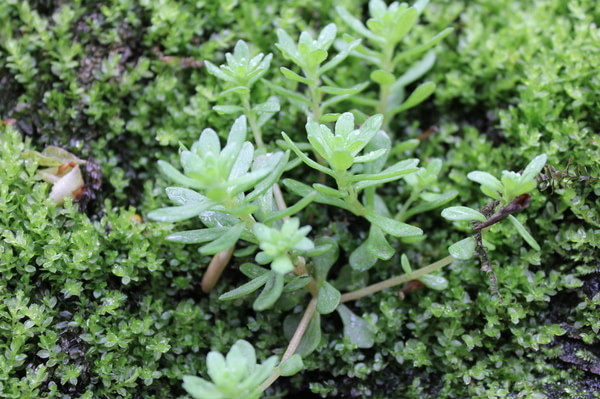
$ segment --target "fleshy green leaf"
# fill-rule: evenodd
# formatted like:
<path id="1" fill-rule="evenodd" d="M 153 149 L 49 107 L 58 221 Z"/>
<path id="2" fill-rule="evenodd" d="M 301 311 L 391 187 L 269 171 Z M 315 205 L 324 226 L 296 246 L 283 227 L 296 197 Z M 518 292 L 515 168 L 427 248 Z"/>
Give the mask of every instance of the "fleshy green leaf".
<path id="1" fill-rule="evenodd" d="M 183 243 L 188 244 L 199 243 L 211 241 L 223 235 L 229 229 L 224 227 L 212 227 L 214 228 L 209 228 L 176 232 L 171 234 L 166 237 L 166 240 L 170 241 Z"/>
<path id="2" fill-rule="evenodd" d="M 281 66 L 280 70 L 283 75 L 288 79 L 308 85 L 313 83 L 313 81 L 309 79 L 299 75 L 293 71 L 287 68 Z"/>
<path id="3" fill-rule="evenodd" d="M 284 97 L 302 104 L 306 105 L 310 105 L 310 100 L 306 97 L 302 95 L 295 91 L 289 90 L 273 83 L 268 80 L 263 79 L 261 81 L 275 92 L 280 95 Z"/>
<path id="4" fill-rule="evenodd" d="M 385 217 L 378 215 L 374 213 L 370 212 L 365 215 L 368 220 L 375 225 L 385 232 L 395 237 L 405 237 L 418 236 L 423 234 L 423 232 L 420 228 L 413 226 Z"/>
<path id="5" fill-rule="evenodd" d="M 285 255 L 281 255 L 283 256 L 279 256 L 274 259 L 271 265 L 272 270 L 276 272 L 281 275 L 283 275 L 287 273 L 292 271 L 294 268 L 293 264 L 289 257 Z"/>
<path id="6" fill-rule="evenodd" d="M 159 222 L 175 222 L 185 220 L 197 216 L 210 208 L 212 204 L 207 201 L 205 202 L 195 203 L 183 206 L 167 207 L 152 211 L 147 215 L 149 219 Z"/>
<path id="7" fill-rule="evenodd" d="M 255 159 L 254 166 L 257 166 L 258 162 L 269 162 L 267 158 L 274 157 L 277 162 L 277 164 L 266 177 L 259 182 L 249 194 L 245 197 L 245 201 L 254 201 L 272 187 L 279 179 L 284 172 L 289 159 L 289 151 L 287 151 L 283 154 L 280 152 L 269 154 L 259 158 Z"/>
<path id="8" fill-rule="evenodd" d="M 253 107 L 253 110 L 258 113 L 272 113 L 279 112 L 280 108 L 280 106 L 279 102 L 274 100 L 271 100 L 257 105 Z"/>
<path id="9" fill-rule="evenodd" d="M 366 183 L 366 181 L 392 181 L 388 179 L 397 179 L 407 174 L 412 173 L 418 170 L 417 165 L 419 161 L 418 159 L 408 159 L 399 162 L 387 168 L 380 172 L 371 174 L 358 174 L 351 177 L 351 181 L 357 181 L 357 187 L 359 184 L 362 188 Z"/>
<path id="10" fill-rule="evenodd" d="M 244 86 L 237 86 L 229 89 L 225 90 L 220 93 L 219 92 L 219 97 L 223 97 L 234 93 L 239 94 L 248 94 L 250 93 L 250 89 L 248 87 Z"/>
<path id="11" fill-rule="evenodd" d="M 308 284 L 309 284 L 312 279 L 307 275 L 303 275 L 301 276 L 297 276 L 293 278 L 290 282 L 285 285 L 283 291 L 286 292 L 290 292 L 299 290 L 303 288 Z"/>
<path id="12" fill-rule="evenodd" d="M 404 87 L 412 83 L 420 78 L 432 68 L 435 62 L 436 57 L 434 51 L 432 50 L 425 55 L 422 59 L 416 62 L 397 80 L 391 85 L 390 91 L 395 92 Z"/>
<path id="13" fill-rule="evenodd" d="M 309 53 L 307 61 L 309 62 L 309 65 L 314 66 L 320 65 L 326 59 L 328 55 L 327 51 L 319 49 L 318 49 Z"/>
<path id="14" fill-rule="evenodd" d="M 284 179 L 282 182 L 289 190 L 302 197 L 303 197 L 314 191 L 311 187 L 305 184 L 295 180 L 291 179 Z M 351 211 L 348 205 L 341 199 L 319 193 L 315 199 L 315 202 L 326 204 L 334 206 Z"/>
<path id="15" fill-rule="evenodd" d="M 202 254 L 209 255 L 213 255 L 217 253 L 221 252 L 234 246 L 239 239 L 245 226 L 245 223 L 240 223 L 230 228 L 226 233 L 221 236 L 212 242 L 201 247 L 199 250 Z"/>
<path id="16" fill-rule="evenodd" d="M 353 344 L 360 348 L 371 348 L 375 342 L 374 334 L 370 325 L 363 319 L 355 314 L 345 305 L 338 305 L 337 310 L 344 325 L 344 336 Z"/>
<path id="17" fill-rule="evenodd" d="M 371 226 L 368 239 L 367 240 L 367 249 L 374 255 L 379 259 L 388 260 L 395 254 L 395 250 L 391 247 L 382 231 L 376 226 Z"/>
<path id="18" fill-rule="evenodd" d="M 337 289 L 327 282 L 324 282 L 321 286 L 318 293 L 317 306 L 317 311 L 322 314 L 328 314 L 334 311 L 339 304 L 341 297 L 341 293 Z"/>
<path id="19" fill-rule="evenodd" d="M 336 240 L 330 237 L 324 236 L 326 237 L 321 237 L 316 240 L 315 244 L 319 246 L 327 245 L 332 246 L 330 250 L 324 253 L 313 258 L 313 262 L 315 269 L 315 278 L 319 281 L 325 281 L 330 268 L 334 265 L 337 260 L 339 256 L 339 250 L 338 245 Z"/>
<path id="20" fill-rule="evenodd" d="M 447 191 L 449 192 L 444 193 L 439 196 L 434 200 L 429 202 L 423 202 L 409 209 L 404 215 L 404 220 L 407 220 L 411 217 L 418 214 L 423 213 L 428 211 L 439 207 L 451 201 L 458 196 L 458 191 L 454 190 Z"/>
<path id="21" fill-rule="evenodd" d="M 382 37 L 375 34 L 366 28 L 361 21 L 350 14 L 345 8 L 341 6 L 337 6 L 336 9 L 337 13 L 346 24 L 357 33 L 374 42 L 379 43 L 385 43 L 386 39 Z"/>
<path id="22" fill-rule="evenodd" d="M 302 357 L 298 354 L 294 354 L 288 359 L 280 365 L 280 372 L 282 376 L 290 376 L 294 375 L 299 372 L 304 368 Z"/>
<path id="23" fill-rule="evenodd" d="M 323 166 L 316 162 L 311 159 L 299 149 L 291 139 L 282 131 L 282 135 L 284 139 L 288 144 L 294 153 L 305 163 L 312 168 L 329 175 L 333 177 L 334 173 L 330 169 Z"/>
<path id="24" fill-rule="evenodd" d="M 359 39 L 349 43 L 343 48 L 341 50 L 338 54 L 325 64 L 319 69 L 319 74 L 323 74 L 339 65 L 343 60 L 347 58 L 354 49 L 360 44 L 361 40 Z M 321 121 L 324 122 L 323 118 Z"/>
<path id="25" fill-rule="evenodd" d="M 395 23 L 393 30 L 389 39 L 395 42 L 401 41 L 404 36 L 413 28 L 417 20 L 419 14 L 417 10 L 413 8 L 408 8 Z"/>
<path id="26" fill-rule="evenodd" d="M 368 86 L 368 82 L 364 82 L 347 88 L 342 88 L 330 86 L 321 86 L 319 89 L 321 92 L 334 95 L 351 95 L 356 94 L 362 91 Z"/>
<path id="27" fill-rule="evenodd" d="M 206 60 L 204 62 L 206 68 L 209 73 L 213 75 L 222 80 L 229 82 L 235 82 L 235 80 L 230 76 L 218 67 L 210 62 Z"/>
<path id="28" fill-rule="evenodd" d="M 393 115 L 411 108 L 419 104 L 428 98 L 435 91 L 436 85 L 434 82 L 427 82 L 418 86 L 410 95 L 407 100 L 398 107 L 386 113 Z"/>
<path id="29" fill-rule="evenodd" d="M 369 249 L 367 240 L 365 241 L 354 250 L 350 255 L 349 259 L 349 263 L 352 268 L 357 271 L 365 271 L 369 269 L 377 263 L 378 257 Z"/>
<path id="30" fill-rule="evenodd" d="M 448 249 L 449 253 L 456 259 L 466 260 L 471 259 L 474 255 L 476 244 L 474 237 L 468 237 L 451 245 Z"/>
<path id="31" fill-rule="evenodd" d="M 206 197 L 193 190 L 185 188 L 179 187 L 166 187 L 165 191 L 170 200 L 179 205 L 187 205 L 203 203 L 209 201 Z"/>
<path id="32" fill-rule="evenodd" d="M 314 201 L 318 194 L 315 190 L 290 207 L 283 210 L 272 213 L 263 220 L 263 223 L 267 224 L 276 220 L 282 219 L 293 215 L 299 212 L 307 206 Z"/>
<path id="33" fill-rule="evenodd" d="M 213 110 L 214 110 L 220 114 L 239 114 L 243 112 L 244 111 L 242 107 L 233 105 L 216 105 L 218 106 L 213 106 Z"/>
<path id="34" fill-rule="evenodd" d="M 265 273 L 236 288 L 221 295 L 218 299 L 224 301 L 237 299 L 247 295 L 255 291 L 259 288 L 263 286 L 268 281 L 270 277 L 270 273 Z"/>
<path id="35" fill-rule="evenodd" d="M 408 257 L 404 254 L 402 254 L 401 259 L 401 265 L 404 272 L 407 273 L 407 274 L 412 272 L 412 267 L 411 269 L 410 263 Z"/>
<path id="36" fill-rule="evenodd" d="M 527 230 L 513 215 L 509 215 L 508 217 L 511 221 L 519 233 L 523 238 L 534 250 L 539 251 L 541 250 L 540 246 L 530 233 Z"/>
<path id="37" fill-rule="evenodd" d="M 354 161 L 353 155 L 346 151 L 335 151 L 328 160 L 328 161 L 333 169 L 339 171 L 344 171 L 350 168 Z"/>
<path id="38" fill-rule="evenodd" d="M 218 397 L 222 394 L 220 392 L 214 384 L 201 378 L 196 376 L 184 375 L 183 378 L 183 388 L 195 399 L 200 399 Z"/>
<path id="39" fill-rule="evenodd" d="M 261 311 L 270 308 L 279 298 L 283 290 L 284 278 L 282 274 L 273 271 L 268 274 L 268 279 L 261 293 L 256 299 L 253 304 L 253 309 L 257 311 Z"/>
<path id="40" fill-rule="evenodd" d="M 527 166 L 523 172 L 521 178 L 522 183 L 529 181 L 533 181 L 541 171 L 545 165 L 547 160 L 547 157 L 544 153 L 535 157 Z"/>
<path id="41" fill-rule="evenodd" d="M 406 58 L 411 57 L 415 55 L 426 51 L 430 49 L 439 43 L 455 29 L 450 27 L 445 29 L 428 41 L 420 45 L 413 48 L 400 53 L 394 58 L 394 64 L 397 65 L 399 61 Z"/>
<path id="42" fill-rule="evenodd" d="M 316 42 L 317 47 L 324 50 L 328 50 L 334 41 L 337 34 L 337 27 L 334 23 L 330 23 L 324 27 L 321 31 L 317 39 L 317 44 Z"/>
<path id="43" fill-rule="evenodd" d="M 471 208 L 466 207 L 462 206 L 455 206 L 444 209 L 441 214 L 445 219 L 453 221 L 476 221 L 484 222 L 487 220 L 485 216 L 478 211 Z"/>
<path id="44" fill-rule="evenodd" d="M 383 86 L 387 86 L 392 84 L 395 80 L 395 78 L 393 74 L 383 70 L 374 70 L 370 75 L 370 79 L 376 83 Z"/>
<path id="45" fill-rule="evenodd" d="M 321 339 L 320 317 L 320 313 L 315 313 L 312 318 L 306 331 L 296 351 L 296 353 L 303 357 L 307 356 L 311 353 L 319 346 Z"/>
<path id="46" fill-rule="evenodd" d="M 483 186 L 487 187 L 492 190 L 499 192 L 503 192 L 503 186 L 501 182 L 497 178 L 490 174 L 486 172 L 480 171 L 473 171 L 468 174 L 467 178 L 480 184 Z"/>
<path id="47" fill-rule="evenodd" d="M 164 175 L 175 183 L 185 186 L 200 189 L 205 187 L 198 181 L 183 174 L 170 164 L 159 159 L 158 164 L 159 168 Z"/>
<path id="48" fill-rule="evenodd" d="M 314 183 L 316 184 L 313 184 L 313 188 L 318 192 L 325 195 L 330 196 L 334 198 L 340 198 L 344 197 L 344 194 L 337 190 L 333 188 L 317 183 Z"/>
<path id="49" fill-rule="evenodd" d="M 417 279 L 422 282 L 426 286 L 431 289 L 437 290 L 439 291 L 444 290 L 448 287 L 448 283 L 447 279 L 442 276 L 434 274 L 428 274 Z"/>
<path id="50" fill-rule="evenodd" d="M 271 271 L 262 267 L 261 267 L 249 262 L 246 262 L 240 266 L 240 271 L 247 277 L 251 279 L 254 279 L 262 275 L 270 272 Z"/>

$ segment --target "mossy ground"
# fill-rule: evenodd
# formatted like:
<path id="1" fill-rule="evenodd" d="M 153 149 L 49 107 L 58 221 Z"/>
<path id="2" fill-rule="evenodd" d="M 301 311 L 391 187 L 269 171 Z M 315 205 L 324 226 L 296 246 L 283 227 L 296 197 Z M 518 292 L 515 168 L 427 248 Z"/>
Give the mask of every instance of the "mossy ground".
<path id="1" fill-rule="evenodd" d="M 181 375 L 204 373 L 204 356 L 210 348 L 225 352 L 237 338 L 253 342 L 263 357 L 286 345 L 282 332 L 283 310 L 255 314 L 245 301 L 221 303 L 216 298 L 239 280 L 236 263 L 214 293 L 202 296 L 197 286 L 208 259 L 191 246 L 173 245 L 162 240 L 172 226 L 137 222 L 133 214 L 144 215 L 166 203 L 164 178 L 157 172 L 156 159 L 176 159 L 178 143 L 190 144 L 206 126 L 225 133 L 233 120 L 212 111 L 220 84 L 201 67 L 204 59 L 219 63 L 239 38 L 276 57 L 274 27 L 295 31 L 339 21 L 332 8 L 339 3 L 358 15 L 365 5 L 358 1 L 157 1 L 112 0 L 105 2 L 44 0 L 0 1 L 0 176 L 0 398 L 72 397 L 182 398 Z M 570 170 L 572 178 L 553 178 L 552 187 L 534 195 L 529 209 L 520 216 L 543 247 L 541 254 L 527 249 L 516 233 L 499 225 L 488 237 L 497 249 L 491 254 L 504 304 L 493 298 L 486 275 L 475 260 L 455 263 L 445 272 L 450 287 L 442 293 L 419 289 L 402 300 L 391 290 L 359 301 L 351 306 L 375 325 L 377 345 L 371 350 L 357 350 L 342 339 L 340 323 L 333 317 L 325 319 L 321 350 L 305 360 L 309 370 L 269 390 L 272 397 L 318 395 L 342 398 L 486 398 L 507 397 L 592 398 L 600 392 L 600 291 L 600 194 L 599 177 L 600 89 L 600 9 L 594 0 L 463 0 L 433 0 L 409 43 L 416 43 L 450 25 L 457 29 L 439 48 L 437 64 L 427 77 L 440 85 L 431 101 L 404 114 L 392 127 L 398 139 L 417 138 L 434 125 L 438 131 L 424 139 L 415 154 L 424 162 L 434 157 L 445 160 L 441 187 L 460 190 L 459 203 L 477 208 L 485 201 L 465 175 L 474 168 L 497 174 L 504 169 L 521 170 L 534 155 L 545 152 L 556 171 Z M 69 203 L 58 209 L 47 200 L 49 185 L 32 179 L 35 166 L 21 157 L 23 149 L 40 149 L 49 144 L 58 145 L 97 165 L 102 178 L 86 205 Z M 469 226 L 451 226 L 435 210 L 412 220 L 430 235 L 423 244 L 399 247 L 416 266 L 445 256 L 447 246 L 463 236 Z M 317 237 L 330 231 L 349 252 L 365 238 L 358 219 L 342 211 L 313 207 L 302 215 Z M 281 113 L 266 128 L 266 140 L 274 142 L 282 130 L 300 139 L 305 120 L 285 104 Z M 378 265 L 356 282 L 373 281 L 401 272 L 397 257 Z M 357 60 L 338 68 L 336 79 L 356 82 L 363 69 Z M 392 210 L 406 197 L 401 184 L 382 191 Z M 256 96 L 263 101 L 270 93 L 258 90 Z M 279 72 L 273 69 L 270 78 L 280 80 Z M 346 263 L 342 255 L 337 271 Z"/>

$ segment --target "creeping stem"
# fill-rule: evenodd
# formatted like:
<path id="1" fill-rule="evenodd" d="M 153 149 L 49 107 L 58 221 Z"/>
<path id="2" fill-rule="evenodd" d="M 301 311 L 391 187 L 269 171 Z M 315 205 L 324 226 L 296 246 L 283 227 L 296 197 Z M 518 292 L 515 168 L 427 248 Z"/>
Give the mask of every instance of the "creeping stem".
<path id="1" fill-rule="evenodd" d="M 456 259 L 450 255 L 442 259 L 429 265 L 415 271 L 388 279 L 361 289 L 344 294 L 341 297 L 341 303 L 352 301 L 401 284 L 416 279 L 448 265 Z"/>
<path id="2" fill-rule="evenodd" d="M 340 303 L 352 301 L 401 284 L 416 279 L 448 265 L 456 259 L 450 255 L 442 259 L 418 270 L 371 285 L 359 290 L 353 291 L 342 295 Z M 280 366 L 295 353 L 305 333 L 316 310 L 317 300 L 313 293 L 313 296 L 309 303 L 301 320 L 280 362 Z M 280 367 L 277 367 L 273 372 L 263 383 L 259 388 L 260 393 L 264 391 L 268 388 L 281 376 Z"/>
<path id="3" fill-rule="evenodd" d="M 289 343 L 287 348 L 280 362 L 280 366 L 295 353 L 311 321 L 316 309 L 317 302 L 314 296 L 309 303 L 292 338 Z M 264 391 L 274 383 L 281 374 L 279 366 L 273 372 L 261 385 L 258 389 L 261 393 Z"/>

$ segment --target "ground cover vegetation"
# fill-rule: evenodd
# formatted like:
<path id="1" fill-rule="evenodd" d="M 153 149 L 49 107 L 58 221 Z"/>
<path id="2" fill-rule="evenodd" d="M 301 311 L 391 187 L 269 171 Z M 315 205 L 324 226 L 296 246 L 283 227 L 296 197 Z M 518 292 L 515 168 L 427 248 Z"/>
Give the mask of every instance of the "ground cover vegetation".
<path id="1" fill-rule="evenodd" d="M 600 390 L 599 311 L 600 289 L 599 113 L 600 12 L 592 0 L 417 1 L 413 4 L 354 1 L 237 2 L 111 0 L 107 2 L 10 1 L 0 5 L 0 397 L 227 398 L 231 397 L 434 398 L 471 397 L 594 398 Z"/>

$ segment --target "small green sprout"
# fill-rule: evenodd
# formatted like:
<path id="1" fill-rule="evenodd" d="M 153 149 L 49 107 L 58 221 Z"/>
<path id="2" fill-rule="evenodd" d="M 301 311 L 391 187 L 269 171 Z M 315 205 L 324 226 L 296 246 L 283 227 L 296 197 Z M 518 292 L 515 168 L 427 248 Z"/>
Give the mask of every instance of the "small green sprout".
<path id="1" fill-rule="evenodd" d="M 299 220 L 296 218 L 292 218 L 285 221 L 280 229 L 272 228 L 260 223 L 254 224 L 254 233 L 259 241 L 259 245 L 262 251 L 256 254 L 256 261 L 261 264 L 271 263 L 272 270 L 280 274 L 285 274 L 292 271 L 294 268 L 290 255 L 290 251 L 298 251 L 302 252 L 314 249 L 314 244 L 306 235 L 310 232 L 311 228 L 310 226 L 299 227 Z"/>
<path id="2" fill-rule="evenodd" d="M 164 161 L 159 161 L 159 167 L 166 176 L 179 185 L 191 188 L 173 187 L 166 189 L 170 199 L 180 206 L 160 209 L 150 213 L 149 217 L 154 220 L 171 222 L 188 219 L 208 210 L 223 211 L 239 217 L 247 216 L 258 207 L 251 203 L 270 188 L 282 172 L 282 168 L 286 161 L 284 153 L 278 152 L 262 156 L 260 161 L 254 158 L 254 146 L 245 140 L 247 132 L 246 117 L 241 115 L 234 123 L 229 133 L 226 146 L 221 149 L 218 135 L 213 129 L 205 129 L 198 140 L 192 146 L 190 150 L 184 149 L 179 153 L 184 173 L 179 172 L 176 168 Z M 190 189 L 197 189 L 205 194 L 201 194 Z M 249 194 L 244 196 L 244 193 L 251 190 Z"/>
<path id="3" fill-rule="evenodd" d="M 251 58 L 248 45 L 243 41 L 239 40 L 234 48 L 233 53 L 226 53 L 226 57 L 227 63 L 218 67 L 210 62 L 205 60 L 206 67 L 209 73 L 227 82 L 231 83 L 234 87 L 220 94 L 223 95 L 235 92 L 244 92 L 248 93 L 255 82 L 263 76 L 268 71 L 272 57 L 272 53 L 265 56 L 262 52 Z"/>
<path id="4" fill-rule="evenodd" d="M 437 185 L 438 177 L 442 167 L 442 160 L 438 159 L 433 159 L 424 167 L 420 167 L 417 172 L 404 176 L 404 180 L 411 188 L 410 194 L 409 198 L 405 201 L 396 217 L 397 220 L 404 221 L 413 216 L 433 209 L 441 206 L 447 203 L 453 199 L 458 195 L 458 191 L 454 190 L 450 190 L 444 193 L 440 193 Z M 424 201 L 413 207 L 410 206 L 418 199 Z"/>
<path id="5" fill-rule="evenodd" d="M 250 96 L 251 89 L 255 82 L 267 73 L 270 65 L 272 53 L 265 56 L 261 53 L 251 58 L 249 46 L 242 39 L 236 43 L 233 54 L 226 53 L 227 64 L 217 67 L 209 61 L 205 61 L 208 72 L 233 86 L 219 93 L 219 98 L 233 93 L 238 96 L 243 106 L 231 104 L 217 105 L 212 108 L 222 114 L 237 114 L 244 113 L 248 119 L 256 145 L 260 148 L 264 147 L 261 128 L 272 116 L 280 110 L 279 100 L 274 96 L 269 98 L 266 102 L 252 106 Z"/>
<path id="6" fill-rule="evenodd" d="M 393 2 L 388 6 L 381 0 L 370 0 L 369 5 L 369 11 L 370 17 L 367 21 L 366 26 L 341 6 L 336 6 L 336 11 L 344 22 L 356 33 L 366 39 L 371 44 L 371 48 L 361 43 L 356 45 L 356 39 L 350 35 L 345 35 L 343 40 L 336 42 L 336 46 L 343 52 L 352 46 L 352 55 L 360 58 L 373 65 L 377 68 L 370 75 L 371 80 L 380 86 L 379 101 L 367 97 L 355 96 L 352 100 L 358 103 L 371 105 L 375 107 L 375 112 L 383 114 L 385 118 L 384 125 L 386 127 L 394 115 L 418 105 L 425 100 L 434 92 L 436 85 L 432 82 L 425 82 L 419 86 L 405 99 L 405 87 L 422 77 L 433 66 L 436 57 L 433 51 L 429 51 L 452 32 L 453 28 L 447 28 L 426 42 L 413 48 L 396 53 L 396 48 L 415 25 L 419 16 L 427 5 L 429 0 L 420 0 L 410 7 L 405 3 Z M 425 52 L 425 56 L 415 62 L 400 76 L 396 75 L 396 70 L 404 63 Z"/>
<path id="7" fill-rule="evenodd" d="M 536 186 L 536 177 L 542 170 L 548 158 L 543 154 L 536 157 L 530 162 L 522 173 L 510 171 L 503 171 L 501 180 L 486 172 L 480 171 L 475 171 L 471 172 L 466 176 L 471 180 L 481 184 L 481 191 L 488 196 L 496 200 L 500 201 L 500 205 L 507 205 L 520 195 L 531 192 Z"/>
<path id="8" fill-rule="evenodd" d="M 278 41 L 275 45 L 282 53 L 285 58 L 291 61 L 303 71 L 301 75 L 285 67 L 279 69 L 287 79 L 308 86 L 308 96 L 289 90 L 265 80 L 262 81 L 273 90 L 287 99 L 295 106 L 318 122 L 336 120 L 339 114 L 323 114 L 327 108 L 358 93 L 367 87 L 368 82 L 362 83 L 349 88 L 340 88 L 329 78 L 325 74 L 331 71 L 350 55 L 351 51 L 359 44 L 361 40 L 356 40 L 350 44 L 327 62 L 330 48 L 335 40 L 337 33 L 337 26 L 333 23 L 325 26 L 316 39 L 308 31 L 304 31 L 300 34 L 298 42 L 294 41 L 287 32 L 282 29 L 277 30 Z M 324 95 L 334 95 L 327 100 L 322 102 Z M 321 81 L 326 82 L 325 86 L 321 86 Z"/>
<path id="9" fill-rule="evenodd" d="M 320 124 L 313 120 L 309 121 L 306 127 L 308 134 L 308 139 L 310 143 L 320 156 L 328 162 L 332 169 L 336 171 L 344 171 L 350 168 L 353 164 L 373 161 L 381 157 L 386 153 L 386 149 L 381 149 L 359 156 L 358 153 L 362 151 L 375 135 L 381 127 L 382 119 L 382 115 L 376 115 L 366 120 L 359 129 L 355 129 L 354 116 L 350 113 L 343 113 L 336 122 L 334 135 L 327 126 Z"/>
<path id="10" fill-rule="evenodd" d="M 254 347 L 245 340 L 238 340 L 231 348 L 226 357 L 216 351 L 210 351 L 206 358 L 208 374 L 212 382 L 202 378 L 188 375 L 183 377 L 183 387 L 194 399 L 257 399 L 261 396 L 262 392 L 259 388 L 264 381 L 270 376 L 277 366 L 278 356 L 271 356 L 263 363 L 258 366 Z"/>
<path id="11" fill-rule="evenodd" d="M 523 225 L 512 215 L 528 206 L 530 198 L 529 194 L 536 186 L 536 178 L 543 168 L 548 158 L 543 154 L 534 158 L 521 173 L 509 171 L 503 171 L 501 180 L 486 172 L 476 171 L 469 173 L 467 177 L 472 180 L 481 184 L 481 191 L 495 200 L 489 204 L 492 208 L 486 213 L 491 213 L 499 206 L 499 210 L 490 216 L 486 215 L 474 209 L 462 206 L 449 207 L 442 211 L 442 217 L 452 221 L 463 221 L 480 222 L 473 228 L 478 232 L 476 236 L 481 240 L 482 230 L 506 218 L 512 222 L 518 232 L 529 245 L 536 251 L 540 251 L 540 246 Z M 450 246 L 449 251 L 453 256 L 459 259 L 470 259 L 477 248 L 477 240 L 473 237 L 468 237 Z"/>

